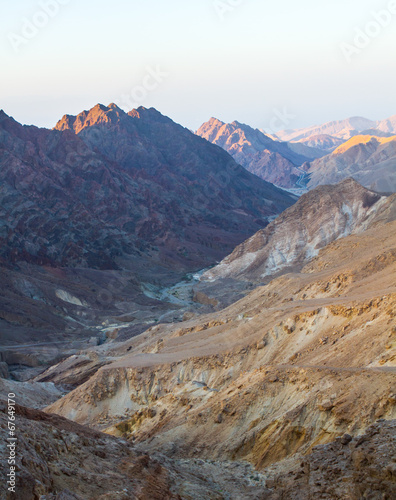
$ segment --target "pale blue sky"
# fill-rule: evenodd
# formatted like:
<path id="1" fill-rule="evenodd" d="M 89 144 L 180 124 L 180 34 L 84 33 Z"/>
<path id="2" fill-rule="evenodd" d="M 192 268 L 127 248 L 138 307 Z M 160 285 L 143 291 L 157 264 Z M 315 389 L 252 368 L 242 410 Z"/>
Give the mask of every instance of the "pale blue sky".
<path id="1" fill-rule="evenodd" d="M 374 20 L 372 12 L 388 8 L 388 1 L 348 0 L 286 0 L 280 1 L 246 0 L 72 0 L 59 7 L 59 11 L 48 23 L 36 13 L 43 11 L 39 1 L 19 0 L 16 2 L 3 2 L 0 23 L 0 49 L 2 73 L 0 80 L 0 107 L 20 122 L 51 127 L 66 113 L 75 114 L 100 102 L 106 105 L 113 101 L 154 107 L 183 125 L 194 129 L 213 115 L 227 122 L 236 119 L 260 128 L 268 128 L 273 121 L 274 109 L 286 109 L 292 116 L 288 129 L 360 114 L 373 119 L 382 119 L 396 113 L 395 87 L 396 81 L 395 51 L 396 47 L 396 14 L 390 14 L 390 22 L 347 62 L 340 47 L 343 42 L 353 44 L 356 26 L 365 30 L 368 23 Z M 25 19 L 43 21 L 44 25 L 27 43 L 20 43 L 16 53 L 9 37 L 12 33 L 21 37 Z M 147 68 L 158 68 L 167 75 L 156 85 Z M 138 88 L 136 99 L 130 92 L 144 83 L 149 85 L 145 97 Z M 218 9 L 237 3 L 221 19 Z"/>

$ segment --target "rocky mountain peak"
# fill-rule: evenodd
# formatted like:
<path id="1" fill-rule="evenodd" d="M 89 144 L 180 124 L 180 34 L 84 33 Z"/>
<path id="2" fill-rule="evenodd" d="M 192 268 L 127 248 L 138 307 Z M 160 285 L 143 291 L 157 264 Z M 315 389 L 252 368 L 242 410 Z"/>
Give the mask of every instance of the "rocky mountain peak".
<path id="1" fill-rule="evenodd" d="M 209 127 L 220 127 L 224 125 L 225 125 L 225 123 L 218 119 L 214 117 L 211 117 L 203 126 L 207 125 Z"/>
<path id="2" fill-rule="evenodd" d="M 171 119 L 161 114 L 159 111 L 152 107 L 148 108 L 141 106 L 136 109 L 131 110 L 128 114 L 130 117 L 144 121 L 148 122 L 157 123 L 175 123 Z"/>
<path id="3" fill-rule="evenodd" d="M 109 105 L 108 107 L 101 104 L 98 104 L 89 110 L 86 110 L 80 113 L 76 116 L 66 115 L 58 122 L 54 128 L 56 130 L 62 131 L 67 130 L 72 130 L 77 134 L 81 132 L 85 128 L 104 123 L 116 123 L 122 120 L 127 114 L 114 104 Z"/>
<path id="4" fill-rule="evenodd" d="M 201 126 L 196 132 L 197 135 L 213 143 L 217 144 L 217 140 L 219 132 L 226 124 L 216 118 L 212 117 L 208 121 L 201 125 Z"/>
<path id="5" fill-rule="evenodd" d="M 121 112 L 122 111 L 120 107 L 116 104 L 113 102 L 109 104 L 108 107 L 110 109 L 114 109 Z"/>
<path id="6" fill-rule="evenodd" d="M 377 127 L 377 130 L 382 131 L 388 133 L 396 133 L 396 115 L 394 115 L 384 120 L 380 121 Z"/>
<path id="7" fill-rule="evenodd" d="M 162 114 L 154 108 L 146 108 L 142 106 L 127 113 L 125 112 L 114 103 L 110 103 L 107 107 L 99 103 L 89 110 L 84 111 L 75 116 L 69 115 L 65 115 L 57 124 L 53 129 L 62 131 L 67 130 L 73 130 L 77 135 L 83 130 L 98 125 L 122 125 L 126 128 L 132 127 L 132 122 L 137 120 L 148 123 L 174 123 L 172 120 Z"/>

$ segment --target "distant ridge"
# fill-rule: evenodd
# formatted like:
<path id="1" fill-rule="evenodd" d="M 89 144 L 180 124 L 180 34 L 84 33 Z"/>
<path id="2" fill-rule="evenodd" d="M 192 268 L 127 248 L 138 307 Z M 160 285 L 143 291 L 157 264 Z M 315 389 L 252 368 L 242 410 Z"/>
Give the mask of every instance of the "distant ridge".
<path id="1" fill-rule="evenodd" d="M 340 139 L 347 140 L 358 132 L 361 132 L 367 129 L 376 128 L 377 122 L 361 117 L 352 117 L 342 120 L 332 121 L 321 125 L 317 125 L 305 128 L 290 130 L 285 130 L 277 132 L 277 137 L 281 140 L 298 142 L 313 136 L 322 135 L 329 135 Z"/>
<path id="2" fill-rule="evenodd" d="M 352 177 L 366 187 L 380 192 L 389 193 L 396 191 L 396 136 L 386 137 L 379 137 L 371 135 L 357 135 L 350 139 L 329 155 L 306 164 L 303 167 L 309 177 L 308 188 L 312 188 L 324 184 L 334 184 L 348 177 Z"/>
<path id="3" fill-rule="evenodd" d="M 301 144 L 293 145 L 277 141 L 266 135 L 261 131 L 236 121 L 227 124 L 215 118 L 211 119 L 199 128 L 196 134 L 212 143 L 221 147 L 231 154 L 235 160 L 251 172 L 267 181 L 284 188 L 293 188 L 301 174 L 298 167 L 307 161 L 323 156 L 325 152 Z"/>

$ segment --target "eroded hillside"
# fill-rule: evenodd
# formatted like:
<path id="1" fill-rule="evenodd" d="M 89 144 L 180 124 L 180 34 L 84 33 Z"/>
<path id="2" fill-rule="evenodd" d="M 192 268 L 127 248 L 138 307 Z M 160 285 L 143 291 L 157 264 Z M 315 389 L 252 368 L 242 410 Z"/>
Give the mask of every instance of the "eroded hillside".
<path id="1" fill-rule="evenodd" d="M 395 197 L 385 197 L 366 189 L 352 179 L 347 179 L 334 186 L 321 186 L 302 196 L 294 206 L 286 210 L 265 228 L 261 230 L 240 245 L 218 265 L 204 274 L 204 280 L 213 281 L 229 277 L 241 280 L 260 282 L 276 274 L 299 268 L 318 254 L 320 250 L 333 241 L 355 232 L 364 231 L 380 217 L 392 220 L 395 204 Z"/>
<path id="2" fill-rule="evenodd" d="M 98 354 L 110 362 L 86 382 L 46 410 L 138 443 L 148 450 L 160 450 L 172 457 L 226 460 L 247 460 L 260 470 L 297 454 L 309 453 L 315 445 L 327 443 L 344 434 L 358 435 L 378 419 L 394 419 L 396 415 L 395 381 L 396 361 L 396 332 L 394 320 L 396 309 L 396 222 L 391 222 L 333 242 L 298 273 L 287 274 L 254 291 L 245 298 L 219 313 L 200 317 L 180 325 L 159 325 L 130 341 Z"/>

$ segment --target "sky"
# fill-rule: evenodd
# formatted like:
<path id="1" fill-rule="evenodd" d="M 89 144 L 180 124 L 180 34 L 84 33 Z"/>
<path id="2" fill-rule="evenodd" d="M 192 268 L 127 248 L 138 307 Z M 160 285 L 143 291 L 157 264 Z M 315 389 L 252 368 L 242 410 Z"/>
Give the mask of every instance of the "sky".
<path id="1" fill-rule="evenodd" d="M 127 111 L 137 106 L 154 107 L 177 122 L 193 130 L 213 116 L 227 122 L 235 120 L 269 131 L 303 127 L 352 116 L 363 116 L 377 121 L 396 114 L 396 67 L 395 60 L 396 38 L 396 1 L 357 0 L 171 0 L 18 0 L 18 2 L 3 2 L 0 23 L 0 52 L 2 73 L 0 80 L 0 108 L 21 123 L 52 128 L 64 114 L 77 114 L 99 102 L 106 105 L 114 102 Z"/>

